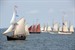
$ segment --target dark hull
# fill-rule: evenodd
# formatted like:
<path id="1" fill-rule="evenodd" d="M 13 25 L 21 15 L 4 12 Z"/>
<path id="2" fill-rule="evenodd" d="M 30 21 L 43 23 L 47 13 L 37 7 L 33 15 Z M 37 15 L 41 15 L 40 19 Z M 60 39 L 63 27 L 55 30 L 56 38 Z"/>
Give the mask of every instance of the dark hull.
<path id="1" fill-rule="evenodd" d="M 26 36 L 16 37 L 11 36 L 7 36 L 7 40 L 9 41 L 10 40 L 25 40 L 26 38 Z"/>
<path id="2" fill-rule="evenodd" d="M 42 32 L 28 32 L 31 34 L 40 34 Z"/>

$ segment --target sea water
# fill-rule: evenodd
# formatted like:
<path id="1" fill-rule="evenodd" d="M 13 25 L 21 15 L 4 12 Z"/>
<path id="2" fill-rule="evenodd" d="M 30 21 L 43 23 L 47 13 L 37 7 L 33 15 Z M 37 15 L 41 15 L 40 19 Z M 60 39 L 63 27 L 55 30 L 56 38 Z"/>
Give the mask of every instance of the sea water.
<path id="1" fill-rule="evenodd" d="M 75 33 L 74 33 L 70 35 L 62 35 L 56 34 L 44 33 L 36 34 L 32 34 L 28 36 L 27 36 L 26 40 L 21 40 L 11 41 L 7 41 L 7 40 L 6 36 L 2 35 L 2 33 L 7 29 L 0 29 L 0 50 L 75 50 Z"/>

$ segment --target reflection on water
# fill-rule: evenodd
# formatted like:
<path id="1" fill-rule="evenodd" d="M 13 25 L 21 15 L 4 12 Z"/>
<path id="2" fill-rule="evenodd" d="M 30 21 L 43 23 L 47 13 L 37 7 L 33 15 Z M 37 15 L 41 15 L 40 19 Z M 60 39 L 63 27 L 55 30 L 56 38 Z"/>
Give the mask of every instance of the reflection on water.
<path id="1" fill-rule="evenodd" d="M 71 35 L 55 35 L 47 33 L 36 34 L 32 34 L 28 36 L 27 36 L 26 40 L 20 41 L 21 40 L 13 41 L 7 41 L 6 36 L 2 35 L 3 31 L 5 31 L 5 29 L 0 29 L 0 50 L 75 50 L 75 33 L 74 33 Z"/>

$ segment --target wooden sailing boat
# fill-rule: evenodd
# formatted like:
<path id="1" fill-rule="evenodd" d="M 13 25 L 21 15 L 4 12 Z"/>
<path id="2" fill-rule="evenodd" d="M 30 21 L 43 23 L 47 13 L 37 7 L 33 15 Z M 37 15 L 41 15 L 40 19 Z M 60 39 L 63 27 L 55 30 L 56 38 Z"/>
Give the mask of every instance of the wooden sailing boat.
<path id="1" fill-rule="evenodd" d="M 40 24 L 36 25 L 33 25 L 29 27 L 29 32 L 32 33 L 40 33 L 41 32 L 40 28 Z"/>
<path id="2" fill-rule="evenodd" d="M 25 22 L 24 18 L 21 18 L 17 23 L 15 19 L 16 13 L 16 9 L 14 8 L 13 16 L 10 23 L 12 24 L 9 26 L 9 27 L 3 34 L 7 36 L 7 40 L 25 40 L 26 38 L 25 26 Z M 13 32 L 13 35 L 10 36 L 6 34 Z"/>
<path id="3" fill-rule="evenodd" d="M 7 36 L 7 40 L 25 40 L 26 38 L 25 28 L 24 23 L 25 23 L 24 18 L 21 18 L 16 24 L 12 25 L 10 25 L 10 27 L 2 34 L 4 34 Z M 13 32 L 13 35 L 11 36 L 6 35 L 8 33 L 10 33 Z"/>

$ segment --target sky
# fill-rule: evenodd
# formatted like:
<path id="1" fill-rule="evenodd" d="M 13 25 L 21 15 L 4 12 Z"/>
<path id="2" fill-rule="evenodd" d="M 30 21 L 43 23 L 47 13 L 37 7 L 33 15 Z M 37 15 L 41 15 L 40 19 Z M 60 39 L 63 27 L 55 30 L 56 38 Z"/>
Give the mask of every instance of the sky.
<path id="1" fill-rule="evenodd" d="M 15 18 L 19 19 L 23 17 L 25 18 L 26 22 L 26 24 L 30 25 L 29 26 L 34 24 L 39 23 L 42 25 L 40 26 L 48 25 L 52 26 L 53 24 L 53 22 L 58 22 L 61 27 L 62 23 L 62 18 L 64 15 L 64 20 L 68 22 L 68 25 L 70 21 L 70 24 L 73 24 L 75 28 L 75 21 L 74 23 L 75 19 L 75 0 L 0 0 L 0 28 L 6 28 L 10 26 L 10 21 L 12 17 L 13 13 L 14 6 L 16 5 L 18 7 L 17 10 L 17 15 L 20 16 Z"/>

